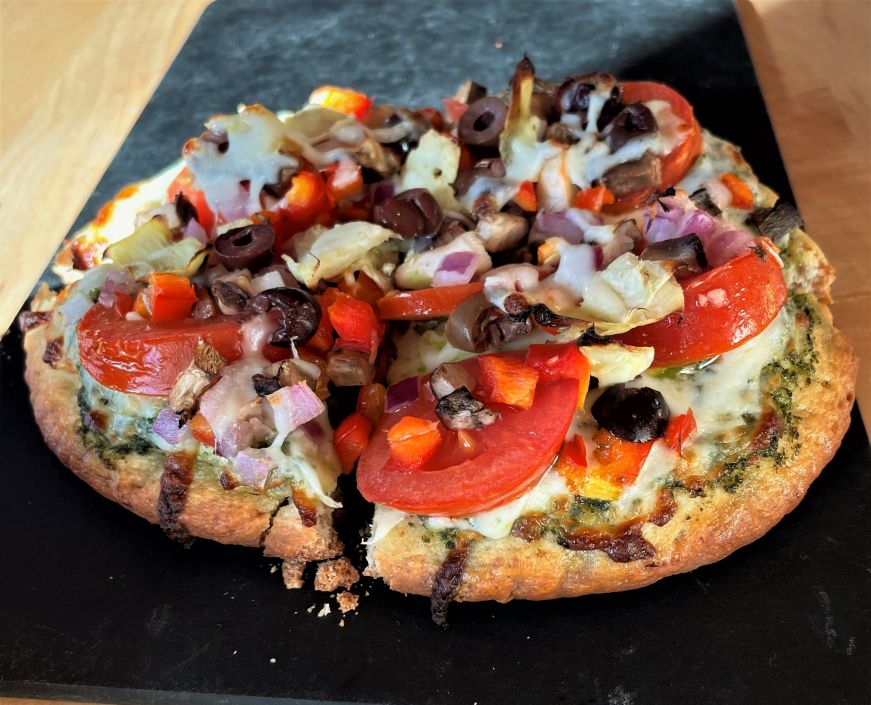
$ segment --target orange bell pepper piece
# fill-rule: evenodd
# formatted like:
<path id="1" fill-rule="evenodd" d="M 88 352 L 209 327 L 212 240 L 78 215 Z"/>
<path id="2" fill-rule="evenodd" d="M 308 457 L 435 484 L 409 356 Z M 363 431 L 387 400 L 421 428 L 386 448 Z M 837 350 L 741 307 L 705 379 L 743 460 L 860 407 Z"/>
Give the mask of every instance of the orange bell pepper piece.
<path id="1" fill-rule="evenodd" d="M 405 469 L 416 469 L 425 463 L 435 452 L 442 441 L 437 422 L 407 415 L 391 427 L 387 434 L 387 438 L 391 453 L 392 460 Z"/>
<path id="2" fill-rule="evenodd" d="M 201 412 L 197 412 L 191 419 L 189 423 L 191 432 L 195 439 L 204 444 L 214 447 L 216 442 L 214 433 L 209 423 Z"/>
<path id="3" fill-rule="evenodd" d="M 504 356 L 484 355 L 478 357 L 481 374 L 480 382 L 484 395 L 488 401 L 507 404 L 515 408 L 526 409 L 533 404 L 536 386 L 539 380 L 539 371 L 525 365 L 519 358 Z"/>
<path id="4" fill-rule="evenodd" d="M 600 185 L 579 191 L 576 196 L 574 202 L 574 207 L 590 211 L 598 215 L 601 211 L 603 206 L 615 203 L 615 195 L 603 185 Z"/>
<path id="5" fill-rule="evenodd" d="M 147 296 L 152 320 L 156 322 L 183 320 L 189 316 L 192 308 L 198 299 L 195 289 L 186 276 L 164 273 L 155 273 L 150 276 Z"/>
<path id="6" fill-rule="evenodd" d="M 329 108 L 361 120 L 369 111 L 373 103 L 372 99 L 363 94 L 347 88 L 325 85 L 314 89 L 308 99 L 308 104 L 319 105 Z"/>
<path id="7" fill-rule="evenodd" d="M 518 191 L 512 199 L 519 207 L 528 212 L 535 212 L 538 208 L 538 202 L 534 184 L 530 181 L 523 181 L 520 185 Z"/>
<path id="8" fill-rule="evenodd" d="M 356 299 L 362 300 L 371 305 L 375 306 L 379 300 L 383 299 L 384 293 L 372 278 L 363 272 L 359 272 L 354 279 L 352 283 L 348 283 L 347 279 L 340 280 L 338 286 L 339 290 Z"/>
<path id="9" fill-rule="evenodd" d="M 744 210 L 749 210 L 753 208 L 753 195 L 752 191 L 747 183 L 738 177 L 730 173 L 726 173 L 720 177 L 721 181 L 730 190 L 732 197 L 731 207 Z"/>

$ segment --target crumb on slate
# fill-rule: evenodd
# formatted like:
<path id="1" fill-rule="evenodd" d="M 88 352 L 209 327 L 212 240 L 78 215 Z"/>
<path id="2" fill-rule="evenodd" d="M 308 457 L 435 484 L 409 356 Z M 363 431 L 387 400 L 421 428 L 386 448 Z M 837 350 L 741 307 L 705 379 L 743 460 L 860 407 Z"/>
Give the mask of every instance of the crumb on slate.
<path id="1" fill-rule="evenodd" d="M 331 614 L 331 609 L 329 603 L 325 603 L 317 615 L 319 617 L 325 617 Z"/>
<path id="2" fill-rule="evenodd" d="M 360 576 L 348 558 L 342 557 L 335 560 L 322 562 L 318 566 L 314 581 L 315 590 L 326 592 L 334 592 L 338 587 L 349 588 L 359 580 Z"/>
<path id="3" fill-rule="evenodd" d="M 336 599 L 338 605 L 343 614 L 345 614 L 350 611 L 357 609 L 359 602 L 359 596 L 350 592 L 343 591 L 337 594 Z"/>
<path id="4" fill-rule="evenodd" d="M 299 561 L 289 561 L 285 560 L 282 564 L 282 578 L 287 589 L 298 589 L 302 587 L 303 583 L 303 573 L 306 563 Z"/>

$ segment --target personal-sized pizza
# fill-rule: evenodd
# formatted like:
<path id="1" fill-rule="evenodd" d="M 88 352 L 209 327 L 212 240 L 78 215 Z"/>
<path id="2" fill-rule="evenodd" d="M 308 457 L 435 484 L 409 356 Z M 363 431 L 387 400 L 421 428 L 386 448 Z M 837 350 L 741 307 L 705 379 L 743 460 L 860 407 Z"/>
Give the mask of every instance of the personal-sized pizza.
<path id="1" fill-rule="evenodd" d="M 827 306 L 833 273 L 792 207 L 759 183 L 737 148 L 701 129 L 687 100 L 665 85 L 591 73 L 552 83 L 538 79 L 525 57 L 502 95 L 469 81 L 439 110 L 383 106 L 350 89 L 317 88 L 302 111 L 276 114 L 257 104 L 209 120 L 206 131 L 183 146 L 183 161 L 149 181 L 124 189 L 58 256 L 55 269 L 69 284 L 57 293 L 44 288 L 23 317 L 28 379 L 36 417 L 50 446 L 84 481 L 186 543 L 196 537 L 260 547 L 294 566 L 341 552 L 332 523 L 338 475 L 356 470 L 357 488 L 375 510 L 366 540 L 369 572 L 400 592 L 432 595 L 433 618 L 441 622 L 450 600 L 542 599 L 633 588 L 719 559 L 763 534 L 796 505 L 836 449 L 849 423 L 856 369 L 850 346 L 833 327 Z M 342 386 L 354 388 L 356 409 L 338 403 Z"/>

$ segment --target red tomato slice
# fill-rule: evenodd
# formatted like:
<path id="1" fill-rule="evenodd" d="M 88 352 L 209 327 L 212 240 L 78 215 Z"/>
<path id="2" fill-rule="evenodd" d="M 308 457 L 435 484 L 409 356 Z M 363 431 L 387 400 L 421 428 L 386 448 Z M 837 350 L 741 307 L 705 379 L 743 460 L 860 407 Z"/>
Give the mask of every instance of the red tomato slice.
<path id="1" fill-rule="evenodd" d="M 441 287 L 435 287 L 414 291 L 392 292 L 380 299 L 377 303 L 378 312 L 381 320 L 424 320 L 447 316 L 463 301 L 469 297 L 483 290 L 483 282 L 471 282 L 473 283 Z"/>
<path id="2" fill-rule="evenodd" d="M 85 369 L 101 384 L 117 391 L 154 396 L 168 395 L 179 376 L 192 360 L 198 342 L 202 340 L 215 347 L 222 356 L 229 361 L 238 360 L 242 354 L 242 334 L 239 322 L 232 318 L 221 316 L 206 320 L 185 319 L 181 321 L 163 322 L 128 320 L 120 317 L 116 311 L 97 304 L 84 315 L 78 327 L 78 342 L 80 358 Z"/>
<path id="3" fill-rule="evenodd" d="M 655 323 L 634 329 L 618 337 L 625 343 L 637 346 L 653 346 L 655 350 L 654 365 L 658 367 L 696 362 L 731 350 L 757 335 L 771 323 L 785 302 L 788 292 L 778 260 L 766 247 L 760 246 L 714 269 L 683 281 L 685 305 L 683 310 Z"/>
<path id="4" fill-rule="evenodd" d="M 645 102 L 653 100 L 662 100 L 669 103 L 674 114 L 686 124 L 684 139 L 668 154 L 661 158 L 662 178 L 658 187 L 641 190 L 622 196 L 612 205 L 602 207 L 605 212 L 619 213 L 636 208 L 641 205 L 648 196 L 656 190 L 671 187 L 681 180 L 696 160 L 702 150 L 702 140 L 701 129 L 695 118 L 693 109 L 689 102 L 677 92 L 666 85 L 653 82 L 640 81 L 622 83 L 624 103 Z"/>
<path id="5" fill-rule="evenodd" d="M 527 410 L 517 410 L 503 404 L 491 404 L 492 408 L 500 412 L 500 419 L 482 430 L 457 433 L 445 432 L 442 444 L 431 458 L 415 470 L 402 470 L 391 463 L 387 431 L 403 417 L 412 416 L 433 421 L 438 419 L 434 410 L 435 402 L 426 385 L 418 400 L 396 412 L 386 414 L 358 463 L 357 478 L 359 490 L 368 501 L 381 503 L 407 512 L 432 516 L 464 516 L 492 508 L 515 499 L 537 482 L 551 463 L 562 445 L 574 414 L 578 397 L 578 380 L 562 379 L 537 386 L 533 405 Z M 461 363 L 478 379 L 480 375 L 477 360 L 472 359 Z"/>
<path id="6" fill-rule="evenodd" d="M 204 192 L 195 187 L 193 177 L 188 167 L 184 167 L 169 186 L 167 193 L 170 202 L 174 202 L 177 194 L 181 193 L 193 205 L 197 212 L 197 220 L 207 233 L 211 233 L 215 221 L 215 217 L 207 202 Z"/>

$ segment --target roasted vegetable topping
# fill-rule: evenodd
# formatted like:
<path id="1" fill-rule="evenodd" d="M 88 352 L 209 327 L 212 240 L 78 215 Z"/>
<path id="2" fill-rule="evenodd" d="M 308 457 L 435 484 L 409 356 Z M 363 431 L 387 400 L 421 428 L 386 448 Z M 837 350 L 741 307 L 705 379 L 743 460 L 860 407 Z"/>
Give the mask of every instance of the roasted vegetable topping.
<path id="1" fill-rule="evenodd" d="M 311 294 L 301 289 L 276 288 L 264 291 L 256 295 L 248 304 L 247 309 L 261 315 L 276 309 L 280 314 L 279 326 L 269 340 L 270 344 L 282 347 L 289 347 L 292 342 L 297 345 L 305 345 L 314 335 L 318 328 L 321 315 L 320 306 Z"/>

